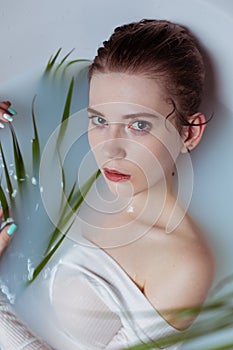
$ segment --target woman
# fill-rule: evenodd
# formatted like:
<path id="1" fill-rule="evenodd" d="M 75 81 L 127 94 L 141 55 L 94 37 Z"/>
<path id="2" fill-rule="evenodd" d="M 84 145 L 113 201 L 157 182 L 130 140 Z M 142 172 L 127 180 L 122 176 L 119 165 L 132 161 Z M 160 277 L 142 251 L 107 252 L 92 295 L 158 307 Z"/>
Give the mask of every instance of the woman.
<path id="1" fill-rule="evenodd" d="M 91 148 L 108 187 L 114 195 L 124 199 L 124 204 L 119 211 L 110 206 L 110 212 L 102 216 L 99 224 L 82 223 L 83 240 L 88 245 L 73 246 L 56 265 L 49 285 L 52 289 L 52 305 L 61 324 L 74 342 L 59 347 L 54 341 L 49 343 L 58 349 L 101 349 L 121 349 L 140 342 L 145 342 L 171 334 L 179 334 L 191 324 L 197 315 L 182 317 L 176 310 L 201 306 L 207 295 L 213 279 L 214 269 L 214 259 L 202 232 L 179 204 L 173 190 L 174 165 L 179 155 L 190 151 L 197 146 L 201 139 L 206 125 L 205 117 L 199 110 L 203 88 L 205 72 L 203 60 L 196 41 L 186 28 L 167 21 L 144 20 L 116 28 L 113 34 L 98 51 L 89 71 L 90 87 L 88 114 L 90 119 L 88 133 Z M 4 349 L 13 349 L 10 339 L 15 338 L 18 346 L 22 346 L 24 336 L 33 342 L 24 349 L 34 349 L 34 342 L 44 349 L 48 349 L 12 316 L 5 320 L 5 329 L 10 329 Z M 5 227 L 1 234 L 2 248 L 8 244 L 9 239 Z M 81 314 L 82 307 L 89 309 L 91 304 L 95 314 Z M 61 287 L 64 283 L 69 287 L 66 295 Z M 97 316 L 101 311 L 109 316 L 105 319 Z M 154 341 L 155 348 L 160 348 L 159 342 Z M 142 311 L 150 313 L 146 317 Z M 7 105 L 1 110 L 5 112 Z"/>

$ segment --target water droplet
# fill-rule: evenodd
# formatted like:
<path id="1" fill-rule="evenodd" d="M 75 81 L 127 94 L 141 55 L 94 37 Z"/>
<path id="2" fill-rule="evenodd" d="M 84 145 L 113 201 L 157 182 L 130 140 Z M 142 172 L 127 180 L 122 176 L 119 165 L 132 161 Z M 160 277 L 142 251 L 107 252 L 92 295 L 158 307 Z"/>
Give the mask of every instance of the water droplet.
<path id="1" fill-rule="evenodd" d="M 31 181 L 33 185 L 37 185 L 37 179 L 34 177 L 32 177 Z"/>
<path id="2" fill-rule="evenodd" d="M 31 280 L 32 279 L 35 268 L 33 266 L 32 262 L 30 258 L 28 258 L 27 262 L 28 276 L 28 280 Z"/>
<path id="3" fill-rule="evenodd" d="M 3 294 L 5 294 L 10 303 L 13 304 L 15 301 L 15 295 L 11 293 L 10 293 L 9 289 L 5 284 L 1 284 L 0 286 L 0 290 L 1 290 Z"/>
<path id="4" fill-rule="evenodd" d="M 129 206 L 127 209 L 128 214 L 129 213 L 133 213 L 134 211 L 134 207 L 133 206 Z"/>
<path id="5" fill-rule="evenodd" d="M 15 188 L 12 193 L 12 197 L 15 198 L 17 193 L 17 190 Z"/>
<path id="6" fill-rule="evenodd" d="M 39 207 L 39 203 L 37 203 L 35 209 L 35 211 L 37 211 Z"/>

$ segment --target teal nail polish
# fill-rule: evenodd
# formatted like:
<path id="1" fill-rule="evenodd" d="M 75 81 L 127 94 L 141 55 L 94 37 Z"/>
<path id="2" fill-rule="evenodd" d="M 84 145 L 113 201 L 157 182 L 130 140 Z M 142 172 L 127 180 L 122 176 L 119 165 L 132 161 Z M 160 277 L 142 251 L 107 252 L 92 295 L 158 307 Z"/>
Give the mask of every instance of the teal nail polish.
<path id="1" fill-rule="evenodd" d="M 13 235 L 17 228 L 17 227 L 13 222 L 9 227 L 7 231 L 7 233 L 9 236 Z"/>
<path id="2" fill-rule="evenodd" d="M 16 115 L 17 113 L 15 110 L 9 107 L 7 110 L 13 115 Z"/>
<path id="3" fill-rule="evenodd" d="M 3 115 L 4 119 L 5 119 L 10 122 L 14 121 L 13 120 L 13 118 L 9 115 L 5 113 Z"/>

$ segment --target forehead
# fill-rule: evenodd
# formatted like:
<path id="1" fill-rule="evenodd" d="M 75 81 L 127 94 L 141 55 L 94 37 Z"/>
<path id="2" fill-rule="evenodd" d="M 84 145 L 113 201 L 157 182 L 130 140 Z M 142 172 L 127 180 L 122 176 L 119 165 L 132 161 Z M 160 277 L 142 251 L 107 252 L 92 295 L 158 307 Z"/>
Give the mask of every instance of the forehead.
<path id="1" fill-rule="evenodd" d="M 125 73 L 112 72 L 110 73 L 100 73 L 93 75 L 90 82 L 89 101 L 89 107 L 99 106 L 99 111 L 103 113 L 113 109 L 119 113 L 125 113 L 130 108 L 135 113 L 139 111 L 152 111 L 157 112 L 162 115 L 167 115 L 170 111 L 170 107 L 166 102 L 166 97 L 160 84 L 159 84 L 154 80 L 138 75 L 127 74 Z"/>

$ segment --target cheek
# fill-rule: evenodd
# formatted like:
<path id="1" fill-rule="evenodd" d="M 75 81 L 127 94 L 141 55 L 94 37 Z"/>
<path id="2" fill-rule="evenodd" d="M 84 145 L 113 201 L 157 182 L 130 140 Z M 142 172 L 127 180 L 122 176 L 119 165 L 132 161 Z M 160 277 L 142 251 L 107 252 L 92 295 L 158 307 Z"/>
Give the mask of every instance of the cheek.
<path id="1" fill-rule="evenodd" d="M 165 179 L 166 175 L 170 170 L 173 165 L 172 159 L 169 155 L 169 152 L 163 144 L 153 138 L 153 142 L 150 142 L 142 144 L 136 144 L 129 154 L 129 157 L 132 162 L 134 169 L 134 178 L 137 183 L 140 182 L 145 184 L 145 180 L 148 186 L 154 185 L 154 182 L 164 178 Z"/>
<path id="2" fill-rule="evenodd" d="M 93 148 L 94 143 L 93 130 L 92 132 L 89 128 L 88 131 L 88 141 L 91 149 L 92 148 Z"/>
<path id="3" fill-rule="evenodd" d="M 92 150 L 95 151 L 96 148 L 98 148 L 97 145 L 102 141 L 100 140 L 99 139 L 99 134 L 94 130 L 96 129 L 90 128 L 88 130 L 88 138 L 89 144 Z"/>
<path id="4" fill-rule="evenodd" d="M 152 145 L 151 143 L 134 143 L 132 147 L 128 148 L 128 156 L 127 158 L 135 169 L 134 170 L 134 174 L 141 178 L 141 179 L 146 178 L 153 176 L 156 170 L 161 168 L 161 161 L 163 157 L 162 152 L 162 148 L 158 141 Z"/>
<path id="5" fill-rule="evenodd" d="M 143 157 L 141 157 L 140 164 L 140 170 L 144 177 L 148 183 L 148 185 L 150 185 L 154 182 L 155 178 L 163 176 L 163 167 L 161 158 L 158 152 L 154 152 L 150 151 L 148 151 L 147 155 Z"/>
<path id="6" fill-rule="evenodd" d="M 162 158 L 164 153 L 163 146 L 156 138 L 152 137 L 147 140 L 143 142 L 142 141 L 142 140 L 133 143 L 131 149 L 130 147 L 129 157 L 135 160 L 135 162 L 141 165 L 142 169 L 144 168 L 148 168 L 149 167 Z"/>
<path id="7" fill-rule="evenodd" d="M 101 153 L 101 147 L 97 147 L 102 143 L 102 141 L 99 136 L 99 133 L 94 130 L 95 129 L 89 130 L 88 128 L 88 141 L 92 152 L 98 164 L 100 165 L 102 151 Z"/>

